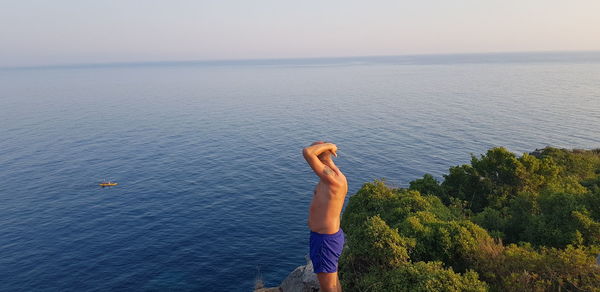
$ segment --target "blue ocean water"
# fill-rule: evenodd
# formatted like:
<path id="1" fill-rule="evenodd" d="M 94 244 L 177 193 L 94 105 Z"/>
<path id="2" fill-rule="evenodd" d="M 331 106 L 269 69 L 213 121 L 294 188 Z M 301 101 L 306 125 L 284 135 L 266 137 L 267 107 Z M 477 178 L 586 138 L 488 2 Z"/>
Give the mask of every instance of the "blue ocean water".
<path id="1" fill-rule="evenodd" d="M 301 157 L 301 148 L 316 140 L 330 140 L 339 146 L 337 164 L 347 174 L 352 194 L 365 182 L 384 177 L 390 185 L 401 186 L 427 172 L 439 177 L 451 166 L 469 161 L 471 153 L 479 154 L 496 145 L 521 153 L 548 145 L 571 148 L 600 148 L 600 53 L 582 53 L 539 53 L 386 57 L 291 60 L 90 65 L 0 70 L 0 291 L 82 291 L 111 290 L 252 291 L 258 269 L 267 285 L 276 285 L 297 266 L 303 264 L 308 248 L 307 211 L 316 179 Z M 96 184 L 105 178 L 120 182 L 117 187 L 100 189 Z"/>

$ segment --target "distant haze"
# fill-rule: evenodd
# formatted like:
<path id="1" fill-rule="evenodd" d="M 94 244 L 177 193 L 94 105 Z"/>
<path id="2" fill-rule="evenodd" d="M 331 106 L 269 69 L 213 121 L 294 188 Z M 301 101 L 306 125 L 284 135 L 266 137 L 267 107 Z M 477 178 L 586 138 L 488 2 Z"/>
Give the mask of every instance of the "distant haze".
<path id="1" fill-rule="evenodd" d="M 117 62 L 320 57 L 486 52 L 600 50 L 600 0 L 484 0 L 432 0 L 410 1 L 389 0 L 371 1 L 338 0 L 302 1 L 267 0 L 159 1 L 141 0 L 115 1 L 68 0 L 46 1 L 25 0 L 13 1 L 0 0 L 0 67 L 64 64 Z"/>

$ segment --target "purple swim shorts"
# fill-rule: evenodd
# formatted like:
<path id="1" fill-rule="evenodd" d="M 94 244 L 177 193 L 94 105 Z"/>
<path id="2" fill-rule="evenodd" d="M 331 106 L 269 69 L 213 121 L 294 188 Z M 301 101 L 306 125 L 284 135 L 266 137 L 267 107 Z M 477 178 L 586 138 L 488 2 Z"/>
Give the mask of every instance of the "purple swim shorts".
<path id="1" fill-rule="evenodd" d="M 324 234 L 313 232 L 310 233 L 310 258 L 313 264 L 315 274 L 316 273 L 335 273 L 338 269 L 338 260 L 342 252 L 345 240 L 343 232 L 341 228 L 339 231 L 333 234 Z"/>

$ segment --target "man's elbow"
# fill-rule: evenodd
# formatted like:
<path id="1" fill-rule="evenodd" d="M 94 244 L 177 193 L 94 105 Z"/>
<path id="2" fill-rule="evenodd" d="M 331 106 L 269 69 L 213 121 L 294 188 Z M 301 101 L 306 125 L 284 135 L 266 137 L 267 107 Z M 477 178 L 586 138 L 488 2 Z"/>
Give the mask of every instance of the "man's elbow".
<path id="1" fill-rule="evenodd" d="M 311 150 L 307 147 L 305 148 L 303 148 L 302 153 L 305 158 L 309 158 L 307 157 L 311 156 Z"/>

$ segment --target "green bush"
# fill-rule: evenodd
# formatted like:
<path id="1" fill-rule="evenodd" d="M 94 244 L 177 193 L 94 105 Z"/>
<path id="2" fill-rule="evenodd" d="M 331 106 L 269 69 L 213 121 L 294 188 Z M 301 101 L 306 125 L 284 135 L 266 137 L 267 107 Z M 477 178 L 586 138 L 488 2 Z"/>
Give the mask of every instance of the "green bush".
<path id="1" fill-rule="evenodd" d="M 395 291 L 457 291 L 488 291 L 488 287 L 486 283 L 479 280 L 477 272 L 468 271 L 463 274 L 455 273 L 452 269 L 444 268 L 442 262 L 418 262 L 414 263 L 409 263 L 393 269 L 387 270 L 375 270 L 364 275 L 359 285 L 353 288 L 357 291 L 380 291 L 384 292 Z"/>
<path id="2" fill-rule="evenodd" d="M 451 220 L 449 221 L 437 219 L 432 213 L 426 212 L 418 212 L 413 216 L 408 217 L 400 226 L 401 235 L 411 238 L 415 240 L 415 246 L 414 251 L 411 255 L 411 259 L 418 261 L 441 261 L 459 271 L 465 271 L 468 267 L 468 262 L 466 262 L 466 256 L 474 251 L 482 241 L 487 241 L 491 239 L 487 232 L 482 228 L 471 222 L 466 220 Z"/>
<path id="3" fill-rule="evenodd" d="M 347 235 L 347 246 L 340 260 L 340 276 L 346 291 L 594 291 L 600 291 L 600 268 L 594 259 L 600 252 L 600 151 L 569 150 L 548 148 L 518 157 L 504 148 L 493 148 L 480 157 L 472 156 L 471 163 L 450 168 L 442 183 L 427 174 L 411 183 L 408 189 L 388 188 L 383 181 L 368 182 L 350 199 L 342 218 L 342 227 Z"/>
<path id="4" fill-rule="evenodd" d="M 547 248 L 534 249 L 530 244 L 504 246 L 500 243 L 488 243 L 479 247 L 478 251 L 471 255 L 472 268 L 479 272 L 482 279 L 489 284 L 494 290 L 501 291 L 557 291 L 561 290 L 572 291 L 599 291 L 600 285 L 600 267 L 596 264 L 594 255 L 598 252 L 598 248 L 588 247 L 576 247 L 569 244 L 565 249 Z"/>
<path id="5" fill-rule="evenodd" d="M 409 190 L 415 190 L 422 194 L 426 195 L 430 195 L 443 196 L 443 189 L 438 181 L 430 174 L 424 174 L 423 178 L 415 180 L 410 182 Z"/>

